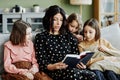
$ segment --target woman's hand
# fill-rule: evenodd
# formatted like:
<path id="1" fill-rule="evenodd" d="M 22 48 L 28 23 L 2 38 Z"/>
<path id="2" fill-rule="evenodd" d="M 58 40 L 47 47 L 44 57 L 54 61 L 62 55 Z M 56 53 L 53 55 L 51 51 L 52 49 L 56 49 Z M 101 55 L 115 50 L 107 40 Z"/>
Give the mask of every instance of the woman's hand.
<path id="1" fill-rule="evenodd" d="M 66 64 L 62 62 L 57 62 L 59 63 L 50 64 L 47 66 L 48 70 L 54 70 L 61 69 L 65 69 L 69 66 L 67 65 Z"/>
<path id="2" fill-rule="evenodd" d="M 76 67 L 80 69 L 86 69 L 86 64 L 85 66 L 82 62 L 76 65 Z"/>

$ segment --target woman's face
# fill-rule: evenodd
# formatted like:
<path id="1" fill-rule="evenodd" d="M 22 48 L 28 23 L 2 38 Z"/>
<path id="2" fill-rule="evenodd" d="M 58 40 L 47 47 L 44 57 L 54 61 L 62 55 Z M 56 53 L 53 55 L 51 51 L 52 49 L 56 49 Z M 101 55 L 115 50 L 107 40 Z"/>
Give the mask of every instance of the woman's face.
<path id="1" fill-rule="evenodd" d="M 56 13 L 58 14 L 54 15 L 53 20 L 53 27 L 54 33 L 59 33 L 59 31 L 63 23 L 63 17 L 60 13 Z"/>
<path id="2" fill-rule="evenodd" d="M 69 23 L 68 27 L 70 31 L 70 32 L 74 33 L 78 31 L 79 29 L 78 22 L 75 20 L 74 20 L 70 23 Z"/>
<path id="3" fill-rule="evenodd" d="M 90 26 L 86 25 L 84 29 L 84 35 L 86 40 L 89 41 L 95 40 L 95 35 L 96 33 L 95 29 Z"/>

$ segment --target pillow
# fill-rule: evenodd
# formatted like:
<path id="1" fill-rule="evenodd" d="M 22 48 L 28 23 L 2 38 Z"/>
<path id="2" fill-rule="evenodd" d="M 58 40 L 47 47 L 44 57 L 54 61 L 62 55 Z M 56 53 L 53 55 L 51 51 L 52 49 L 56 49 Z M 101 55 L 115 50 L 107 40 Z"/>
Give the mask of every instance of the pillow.
<path id="1" fill-rule="evenodd" d="M 3 61 L 4 63 L 3 57 L 4 59 L 4 52 L 3 54 L 4 50 L 4 44 L 9 38 L 9 34 L 4 34 L 0 33 L 0 73 L 1 75 L 4 71 L 4 66 Z"/>
<path id="2" fill-rule="evenodd" d="M 101 37 L 109 41 L 113 46 L 114 47 L 120 50 L 120 42 L 119 44 L 120 38 L 120 28 L 118 23 L 115 23 L 113 24 L 101 29 Z"/>

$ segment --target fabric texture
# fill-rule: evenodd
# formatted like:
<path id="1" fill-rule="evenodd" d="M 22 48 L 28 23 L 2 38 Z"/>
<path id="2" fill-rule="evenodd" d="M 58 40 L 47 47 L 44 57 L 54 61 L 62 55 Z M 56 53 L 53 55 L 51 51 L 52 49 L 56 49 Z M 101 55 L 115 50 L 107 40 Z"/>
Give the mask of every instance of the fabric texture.
<path id="1" fill-rule="evenodd" d="M 27 73 L 24 74 L 26 75 L 20 74 L 18 74 L 6 73 L 7 74 L 3 74 L 2 77 L 3 80 L 31 80 L 27 77 Z M 36 72 L 34 75 L 34 79 L 32 80 L 52 80 L 48 75 L 43 72 Z M 20 62 L 18 62 L 14 63 L 15 66 L 20 69 L 29 69 L 33 66 L 32 65 L 30 62 L 22 61 Z"/>
<path id="2" fill-rule="evenodd" d="M 3 74 L 2 77 L 3 80 L 31 80 L 28 78 L 26 78 L 28 77 L 21 74 L 14 74 L 10 73 L 8 74 Z"/>
<path id="3" fill-rule="evenodd" d="M 34 80 L 52 80 L 48 75 L 43 72 L 39 72 L 41 73 L 37 72 L 34 76 Z"/>
<path id="4" fill-rule="evenodd" d="M 119 44 L 120 38 L 120 30 L 119 23 L 114 23 L 114 24 L 107 26 L 106 27 L 101 29 L 101 37 L 107 40 L 116 48 L 120 50 L 120 42 Z"/>
<path id="5" fill-rule="evenodd" d="M 11 63 L 15 63 L 21 61 L 27 61 L 32 63 L 32 67 L 36 68 L 38 73 L 38 66 L 37 61 L 35 57 L 35 53 L 32 41 L 28 41 L 30 42 L 25 46 L 24 47 L 18 46 L 13 46 L 11 42 L 9 41 L 5 43 L 4 46 L 4 67 L 6 71 L 6 72 L 13 73 L 20 73 L 21 74 L 27 71 L 26 69 L 19 69 L 15 67 L 16 66 Z"/>
<path id="6" fill-rule="evenodd" d="M 30 69 L 32 67 L 32 63 L 27 61 L 22 61 L 14 63 L 13 63 L 17 68 L 28 69 Z"/>
<path id="7" fill-rule="evenodd" d="M 37 34 L 35 38 L 35 48 L 37 60 L 40 67 L 40 70 L 44 71 L 46 73 L 54 80 L 96 80 L 96 78 L 95 73 L 88 70 L 81 70 L 76 68 L 72 68 L 68 67 L 67 69 L 58 70 L 50 71 L 47 69 L 47 65 L 53 63 L 59 62 L 62 61 L 66 54 L 79 54 L 79 51 L 77 45 L 78 45 L 77 40 L 78 39 L 73 38 L 73 35 L 69 33 L 67 33 L 63 35 L 55 35 L 49 34 L 49 33 L 45 31 L 46 32 L 40 33 L 42 34 Z"/>
<path id="8" fill-rule="evenodd" d="M 39 71 L 37 61 L 35 57 L 35 54 L 33 42 L 30 40 L 25 43 L 27 44 L 23 46 L 19 45 L 14 45 L 10 42 L 12 41 L 7 41 L 4 45 L 4 67 L 6 74 L 4 75 L 3 73 L 2 77 L 5 78 L 2 80 L 6 79 L 11 80 L 15 79 L 13 80 L 19 80 L 19 79 L 23 80 L 27 80 L 31 79 L 33 80 L 34 78 L 34 76 L 35 73 Z M 34 72 L 34 74 L 33 74 L 32 72 Z"/>
<path id="9" fill-rule="evenodd" d="M 104 56 L 102 57 L 107 56 L 111 57 L 106 59 L 105 59 L 95 62 L 88 67 L 92 70 L 98 70 L 102 71 L 111 70 L 118 74 L 120 74 L 120 61 L 119 63 L 120 59 L 120 51 L 115 48 L 107 41 L 103 39 L 100 39 L 100 42 L 108 48 L 111 49 L 118 51 L 116 52 L 111 52 L 113 51 L 106 52 L 102 52 L 98 50 L 99 42 L 98 40 L 96 43 L 95 43 L 91 45 L 88 46 L 90 47 L 86 47 L 86 43 L 85 42 L 81 42 L 79 45 L 80 48 L 84 48 L 82 49 L 86 51 L 91 51 L 95 52 L 95 53 L 92 58 L 95 59 L 93 58 L 98 58 Z"/>

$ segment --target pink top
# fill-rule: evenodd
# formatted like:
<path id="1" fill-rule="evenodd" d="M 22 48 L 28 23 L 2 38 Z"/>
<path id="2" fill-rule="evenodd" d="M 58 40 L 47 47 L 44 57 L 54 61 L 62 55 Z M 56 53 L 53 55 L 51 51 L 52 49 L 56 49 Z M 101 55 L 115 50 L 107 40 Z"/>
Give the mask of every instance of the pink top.
<path id="1" fill-rule="evenodd" d="M 22 47 L 17 45 L 13 46 L 11 42 L 9 41 L 5 43 L 4 46 L 4 67 L 6 71 L 6 72 L 11 73 L 20 73 L 21 74 L 29 70 L 25 69 L 19 69 L 14 66 L 16 65 L 11 64 L 19 61 L 27 61 L 32 62 L 33 65 L 32 68 L 37 69 L 36 71 L 38 72 L 38 66 L 37 61 L 35 57 L 35 53 L 34 48 L 32 41 L 29 41 L 27 45 Z"/>

